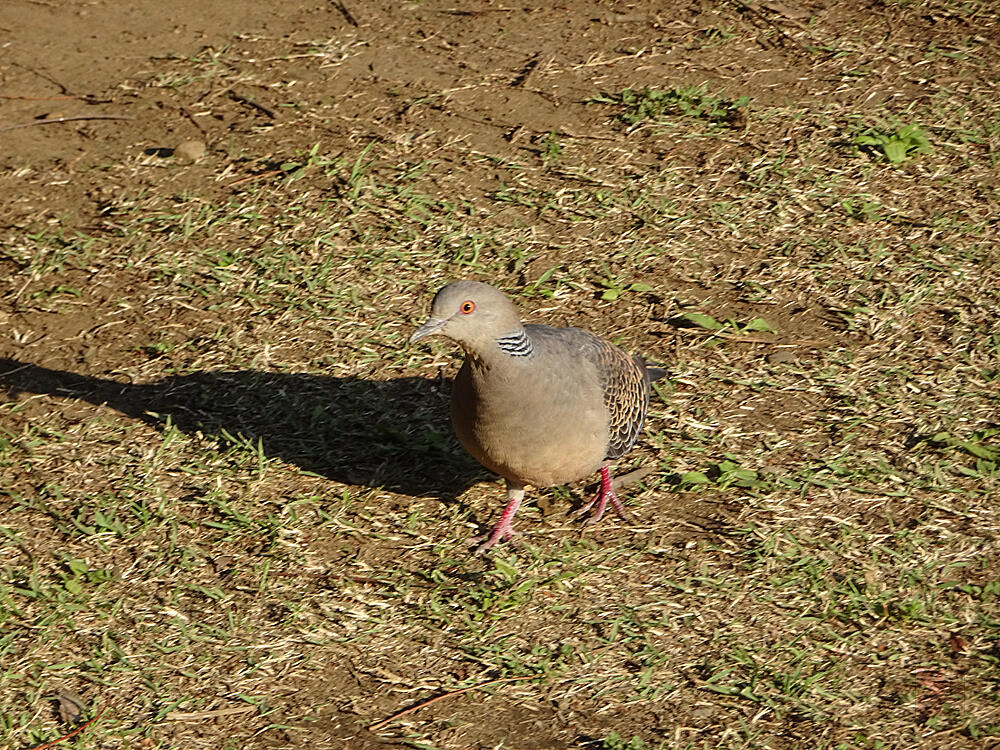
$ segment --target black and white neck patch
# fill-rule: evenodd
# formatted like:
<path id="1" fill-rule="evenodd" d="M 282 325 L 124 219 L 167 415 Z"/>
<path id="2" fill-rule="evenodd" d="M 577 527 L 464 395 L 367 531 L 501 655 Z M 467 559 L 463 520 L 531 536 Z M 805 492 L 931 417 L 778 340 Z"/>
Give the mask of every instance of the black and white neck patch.
<path id="1" fill-rule="evenodd" d="M 529 357 L 534 353 L 533 344 L 523 329 L 518 332 L 506 335 L 495 340 L 500 349 L 511 356 L 520 357 Z"/>

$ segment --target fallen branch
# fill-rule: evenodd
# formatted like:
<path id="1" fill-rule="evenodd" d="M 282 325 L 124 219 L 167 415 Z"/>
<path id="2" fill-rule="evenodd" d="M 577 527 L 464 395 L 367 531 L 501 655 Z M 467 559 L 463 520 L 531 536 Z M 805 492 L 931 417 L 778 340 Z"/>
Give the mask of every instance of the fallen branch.
<path id="1" fill-rule="evenodd" d="M 467 692 L 497 684 L 514 682 L 537 678 L 539 674 L 495 679 L 449 692 L 433 697 L 394 714 L 387 718 L 373 724 L 369 727 L 369 731 L 377 731 L 386 726 L 397 719 L 443 699 L 463 694 Z"/>

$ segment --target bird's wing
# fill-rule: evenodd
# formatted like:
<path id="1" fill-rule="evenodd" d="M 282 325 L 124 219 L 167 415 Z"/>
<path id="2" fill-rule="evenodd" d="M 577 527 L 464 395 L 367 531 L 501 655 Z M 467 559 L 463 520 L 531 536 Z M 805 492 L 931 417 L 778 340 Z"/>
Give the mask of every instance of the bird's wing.
<path id="1" fill-rule="evenodd" d="M 643 361 L 636 357 L 632 357 L 616 346 L 596 336 L 588 334 L 587 354 L 595 363 L 602 388 L 603 398 L 609 419 L 609 440 L 606 458 L 613 459 L 621 457 L 633 446 L 643 425 L 649 402 L 650 378 Z"/>

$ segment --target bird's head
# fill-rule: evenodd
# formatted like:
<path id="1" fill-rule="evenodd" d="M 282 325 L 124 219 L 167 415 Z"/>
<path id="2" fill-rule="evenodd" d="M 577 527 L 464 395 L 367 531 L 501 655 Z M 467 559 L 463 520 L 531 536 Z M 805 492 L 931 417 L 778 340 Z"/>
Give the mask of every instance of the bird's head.
<path id="1" fill-rule="evenodd" d="M 410 337 L 410 344 L 432 335 L 441 335 L 451 339 L 468 351 L 481 351 L 495 342 L 498 338 L 523 330 L 518 312 L 508 297 L 490 285 L 474 281 L 456 281 L 438 291 L 433 301 L 430 318 Z"/>

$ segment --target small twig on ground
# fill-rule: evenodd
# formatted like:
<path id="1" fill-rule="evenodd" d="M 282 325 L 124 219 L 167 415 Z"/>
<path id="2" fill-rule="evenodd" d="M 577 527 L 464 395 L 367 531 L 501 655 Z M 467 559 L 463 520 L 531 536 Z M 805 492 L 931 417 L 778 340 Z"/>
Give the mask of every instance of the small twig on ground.
<path id="1" fill-rule="evenodd" d="M 204 719 L 247 713 L 258 710 L 258 706 L 247 704 L 242 706 L 197 712 L 184 712 L 172 711 L 163 718 L 168 721 L 196 721 Z"/>
<path id="2" fill-rule="evenodd" d="M 31 122 L 0 127 L 1 132 L 41 125 L 60 123 L 84 120 L 131 120 L 135 118 L 128 116 L 104 115 L 80 115 L 76 116 L 71 116 L 47 119 L 36 120 Z"/>
<path id="3" fill-rule="evenodd" d="M 101 718 L 110 706 L 110 704 L 103 708 L 92 718 L 72 731 L 54 740 L 41 744 L 29 750 L 45 750 L 54 746 L 79 734 Z"/>
<path id="4" fill-rule="evenodd" d="M 419 709 L 441 700 L 463 694 L 467 692 L 497 684 L 514 682 L 537 678 L 540 674 L 532 674 L 520 676 L 495 679 L 449 692 L 433 697 L 401 711 L 369 726 L 369 731 L 376 731 L 396 720 Z"/>
<path id="5" fill-rule="evenodd" d="M 450 9 L 438 10 L 437 13 L 459 16 L 479 16 L 494 13 L 515 12 L 518 8 L 508 7 L 496 8 L 478 10 Z"/>
<path id="6" fill-rule="evenodd" d="M 676 332 L 686 334 L 704 336 L 710 338 L 717 338 L 738 343 L 760 344 L 790 346 L 813 346 L 820 347 L 827 346 L 827 342 L 817 339 L 799 339 L 781 342 L 771 339 L 733 334 L 718 330 L 677 327 Z"/>
<path id="7" fill-rule="evenodd" d="M 612 488 L 616 490 L 639 481 L 656 471 L 656 467 L 649 465 L 640 467 L 624 474 L 614 477 L 612 481 Z"/>
<path id="8" fill-rule="evenodd" d="M 274 111 L 266 106 L 258 102 L 252 98 L 241 94 L 229 88 L 228 94 L 233 100 L 247 105 L 261 112 L 271 119 L 275 119 L 276 115 Z"/>
<path id="9" fill-rule="evenodd" d="M 523 67 L 521 71 L 512 82 L 511 85 L 515 87 L 523 87 L 527 84 L 528 80 L 538 68 L 540 63 L 541 53 L 535 53 Z"/>
<path id="10" fill-rule="evenodd" d="M 49 82 L 59 88 L 62 93 L 71 96 L 74 94 L 70 90 L 59 81 L 47 73 L 27 65 L 14 61 L 9 64 L 27 71 Z"/>
<path id="11" fill-rule="evenodd" d="M 759 19 L 772 28 L 786 41 L 789 42 L 805 53 L 809 53 L 807 47 L 784 31 L 779 25 L 769 18 L 763 13 L 742 0 L 730 0 L 737 8 L 747 14 Z"/>
<path id="12" fill-rule="evenodd" d="M 344 3 L 337 0 L 331 0 L 331 4 L 337 9 L 352 26 L 358 27 L 359 23 L 353 15 L 347 8 Z"/>
<path id="13" fill-rule="evenodd" d="M 250 181 L 284 173 L 284 170 L 272 170 L 253 175 L 236 180 L 225 186 L 231 188 Z"/>
<path id="14" fill-rule="evenodd" d="M 82 99 L 83 97 L 72 95 L 64 95 L 43 97 L 14 95 L 6 95 L 0 94 L 0 99 L 32 101 L 52 101 L 75 100 Z"/>

